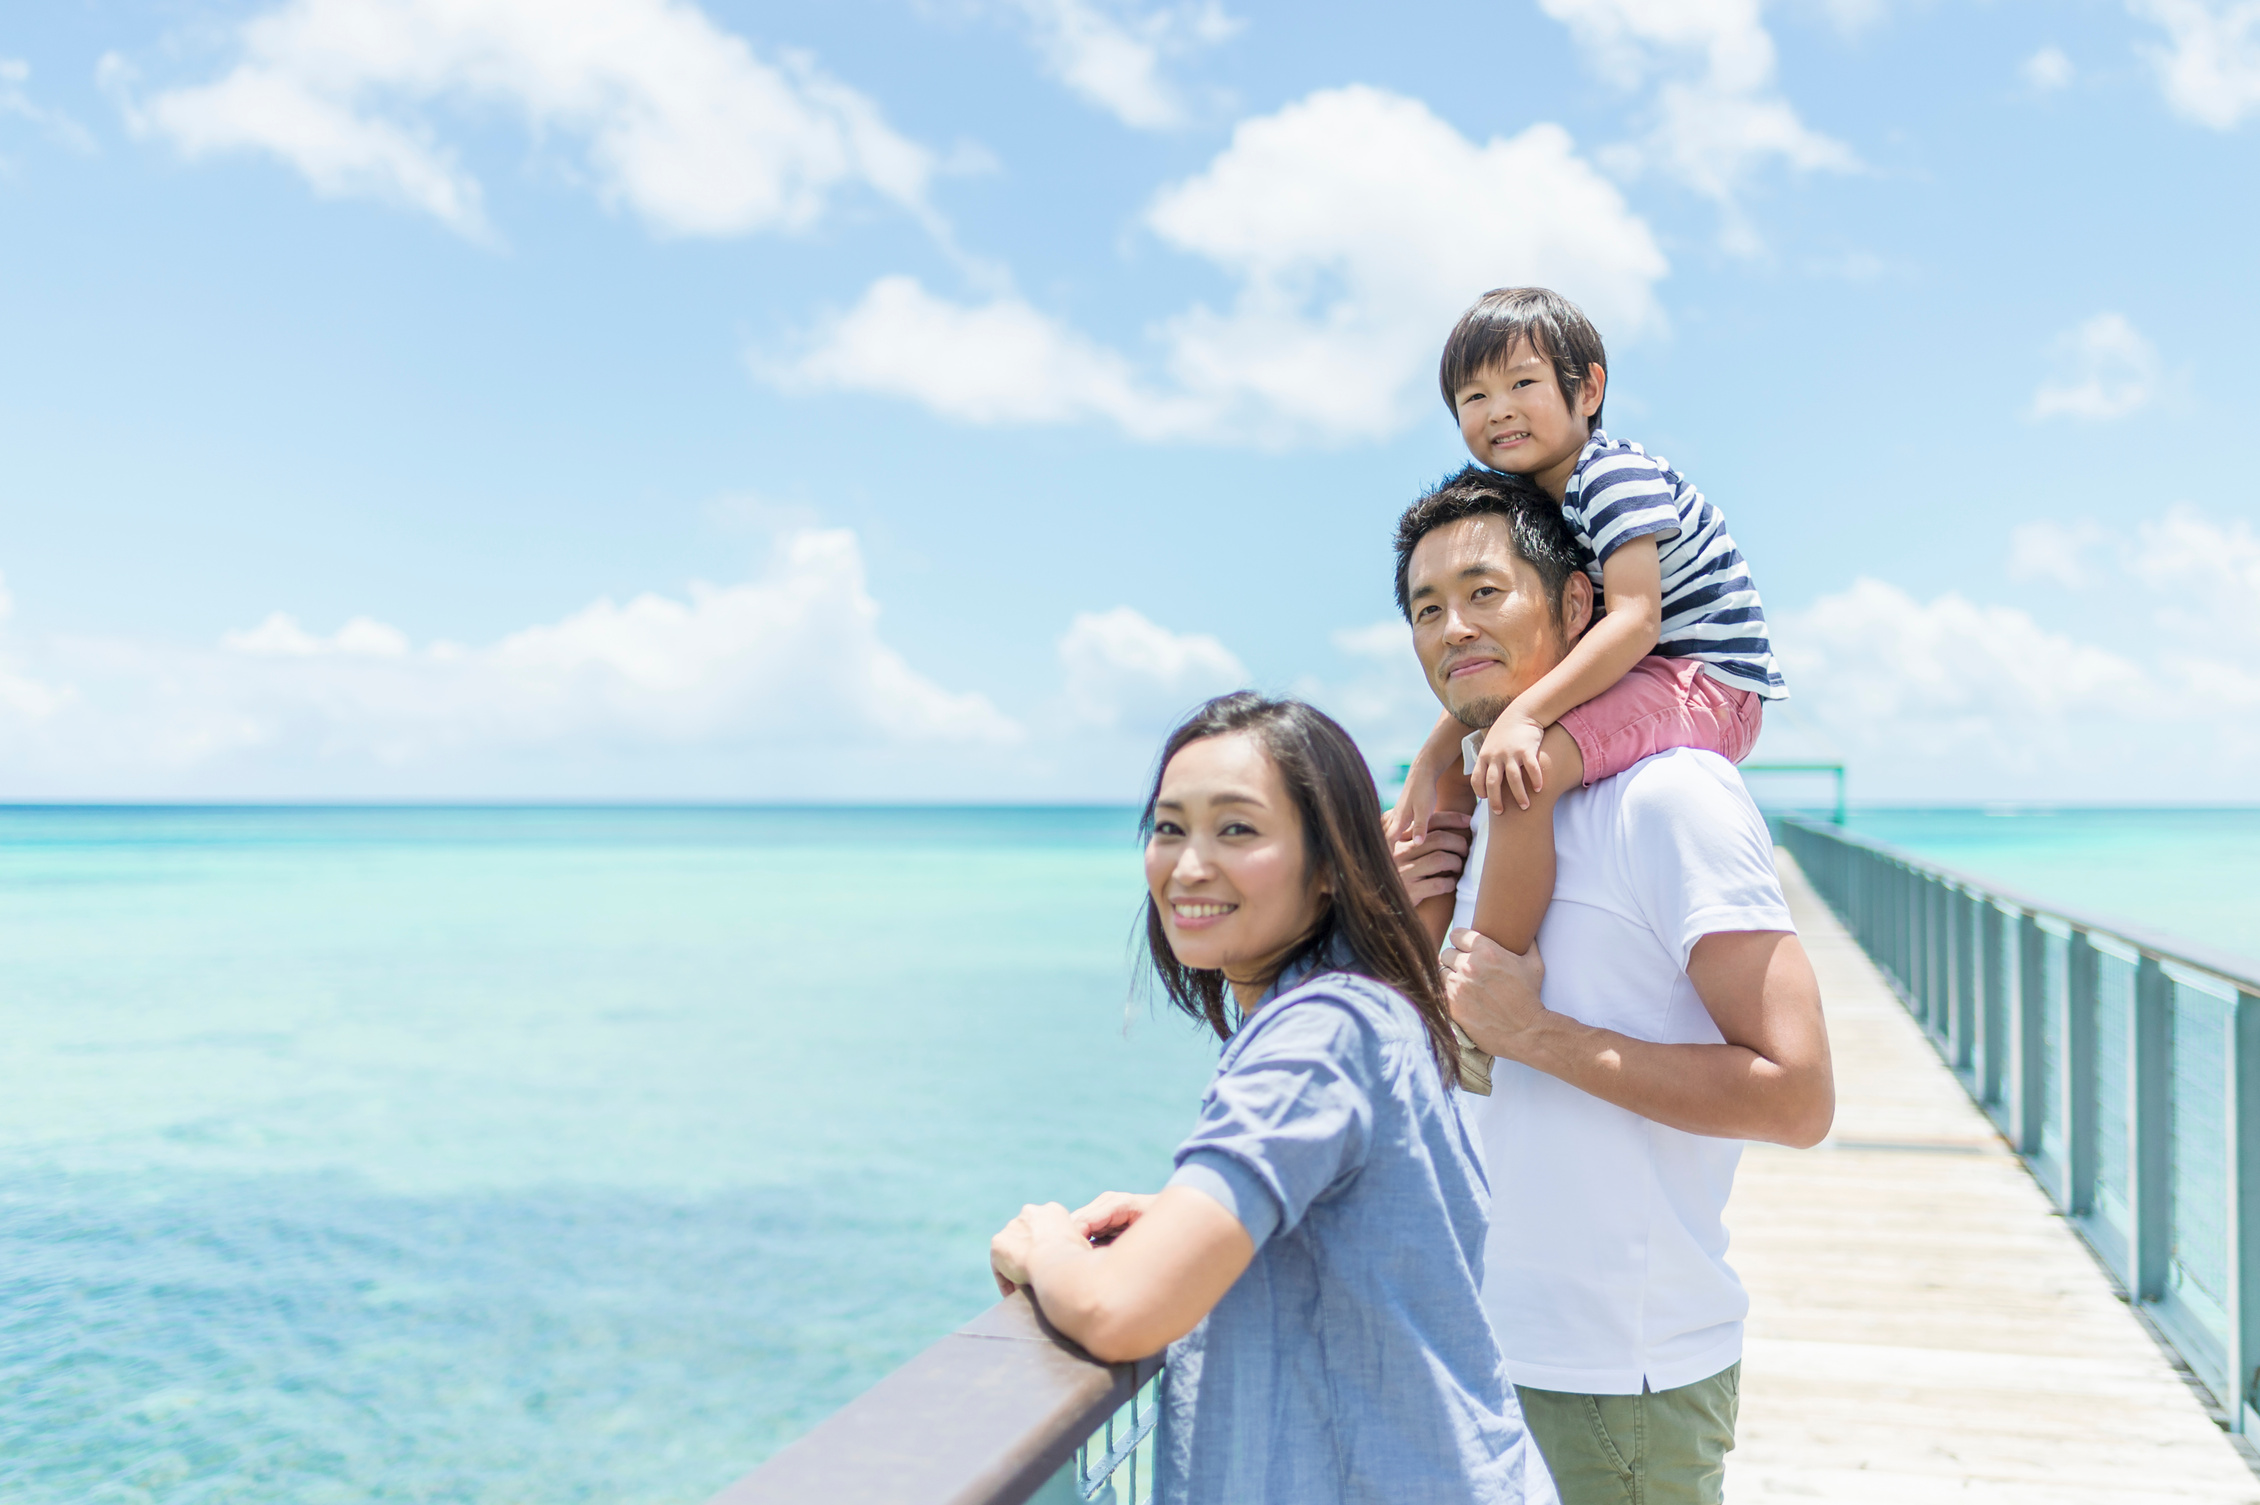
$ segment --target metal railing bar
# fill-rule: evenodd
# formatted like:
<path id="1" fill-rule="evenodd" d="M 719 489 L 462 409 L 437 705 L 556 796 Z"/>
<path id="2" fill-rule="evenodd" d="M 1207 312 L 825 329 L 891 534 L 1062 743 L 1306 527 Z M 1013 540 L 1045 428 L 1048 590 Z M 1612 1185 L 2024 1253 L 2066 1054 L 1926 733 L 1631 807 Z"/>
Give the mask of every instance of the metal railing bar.
<path id="1" fill-rule="evenodd" d="M 1987 879 L 1936 864 L 1870 837 L 1792 815 L 1776 817 L 1784 824 L 1802 826 L 1828 838 L 1864 848 L 1906 868 L 1912 874 L 1928 875 L 1981 892 L 1998 902 L 2063 926 L 2101 935 L 2130 949 L 2228 982 L 2247 991 L 2260 993 L 2260 959 L 2126 924 L 2114 919 L 2024 894 Z"/>

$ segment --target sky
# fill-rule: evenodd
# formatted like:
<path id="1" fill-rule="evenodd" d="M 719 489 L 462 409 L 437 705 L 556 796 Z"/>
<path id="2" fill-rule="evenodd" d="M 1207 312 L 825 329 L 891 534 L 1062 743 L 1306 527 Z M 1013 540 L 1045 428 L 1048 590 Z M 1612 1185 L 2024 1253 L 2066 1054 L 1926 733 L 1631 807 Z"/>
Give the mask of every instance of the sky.
<path id="1" fill-rule="evenodd" d="M 1175 715 L 1242 684 L 1308 696 L 1348 724 L 1378 767 L 1410 754 L 1436 713 L 1391 602 L 1388 534 L 1400 509 L 1466 458 L 1433 377 L 1453 317 L 1489 286 L 1543 282 L 1580 301 L 1609 342 L 1609 430 L 1666 456 L 1719 505 L 1755 572 L 1789 684 L 1758 757 L 1842 756 L 1857 800 L 2143 802 L 2260 799 L 2260 493 L 2241 459 L 2259 403 L 2260 4 L 2246 0 L 1567 0 L 1411 7 L 1114 0 L 53 0 L 0 18 L 0 799 L 1133 800 Z"/>

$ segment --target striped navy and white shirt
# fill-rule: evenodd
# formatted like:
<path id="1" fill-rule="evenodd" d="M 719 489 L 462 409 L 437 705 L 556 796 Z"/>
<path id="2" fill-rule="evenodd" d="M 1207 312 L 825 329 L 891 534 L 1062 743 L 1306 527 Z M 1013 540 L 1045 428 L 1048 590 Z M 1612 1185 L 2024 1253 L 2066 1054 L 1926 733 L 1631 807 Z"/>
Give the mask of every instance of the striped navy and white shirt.
<path id="1" fill-rule="evenodd" d="M 1727 532 L 1722 513 L 1664 459 L 1647 455 L 1638 444 L 1613 439 L 1595 428 L 1565 487 L 1564 517 L 1596 558 L 1589 572 L 1599 588 L 1602 564 L 1624 543 L 1643 536 L 1657 537 L 1662 580 L 1662 623 L 1655 655 L 1697 659 L 1715 680 L 1769 699 L 1787 699 L 1788 690 L 1774 663 L 1763 609 L 1746 562 Z"/>

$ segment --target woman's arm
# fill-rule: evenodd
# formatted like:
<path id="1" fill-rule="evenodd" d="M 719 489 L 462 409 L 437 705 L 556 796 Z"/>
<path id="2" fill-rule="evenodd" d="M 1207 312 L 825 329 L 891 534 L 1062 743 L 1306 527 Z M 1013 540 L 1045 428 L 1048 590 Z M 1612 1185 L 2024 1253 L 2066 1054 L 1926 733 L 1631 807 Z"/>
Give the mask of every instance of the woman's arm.
<path id="1" fill-rule="evenodd" d="M 1162 1190 L 1109 1246 L 1092 1247 L 1072 1213 L 1059 1204 L 1029 1205 L 992 1240 L 992 1267 L 1001 1290 L 1032 1289 L 1047 1320 L 1102 1362 L 1125 1362 L 1153 1354 L 1192 1330 L 1231 1287 L 1255 1256 L 1253 1239 L 1235 1216 L 1205 1193 L 1180 1185 Z"/>

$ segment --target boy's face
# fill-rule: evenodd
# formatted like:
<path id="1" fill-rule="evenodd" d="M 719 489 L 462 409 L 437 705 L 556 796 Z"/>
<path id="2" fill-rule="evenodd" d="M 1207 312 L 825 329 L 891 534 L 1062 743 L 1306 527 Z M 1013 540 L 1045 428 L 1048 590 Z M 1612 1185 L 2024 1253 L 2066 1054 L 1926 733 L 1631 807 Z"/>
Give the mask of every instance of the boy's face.
<path id="1" fill-rule="evenodd" d="M 1475 459 L 1497 471 L 1533 477 L 1558 494 L 1561 488 L 1551 473 L 1559 471 L 1565 481 L 1589 435 L 1591 415 L 1601 406 L 1604 378 L 1597 366 L 1572 402 L 1562 390 L 1551 360 L 1525 340 L 1458 388 L 1454 402 L 1464 442 Z"/>

